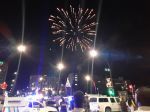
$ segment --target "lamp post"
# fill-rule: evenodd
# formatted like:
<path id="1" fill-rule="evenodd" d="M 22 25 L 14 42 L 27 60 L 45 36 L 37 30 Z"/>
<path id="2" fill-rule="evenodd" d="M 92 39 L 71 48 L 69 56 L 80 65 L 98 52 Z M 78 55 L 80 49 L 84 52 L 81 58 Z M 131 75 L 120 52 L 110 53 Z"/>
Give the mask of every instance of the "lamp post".
<path id="1" fill-rule="evenodd" d="M 98 52 L 94 49 L 93 49 L 89 51 L 89 56 L 92 58 L 94 58 L 98 56 Z"/>
<path id="2" fill-rule="evenodd" d="M 19 53 L 19 60 L 18 62 L 17 71 L 15 72 L 15 76 L 16 75 L 14 84 L 13 88 L 13 92 L 14 92 L 17 81 L 20 67 L 22 55 L 22 53 L 25 53 L 26 51 L 26 46 L 22 44 L 21 44 L 17 46 L 17 49 Z"/>
<path id="3" fill-rule="evenodd" d="M 89 51 L 89 55 L 91 59 L 92 57 L 92 61 L 91 74 L 91 79 L 93 82 L 93 72 L 94 64 L 94 60 L 98 55 L 98 53 L 96 49 L 92 49 Z M 92 83 L 91 81 L 90 88 L 90 92 L 92 95 Z"/>
<path id="4" fill-rule="evenodd" d="M 58 92 L 59 94 L 60 84 L 60 78 L 62 70 L 65 68 L 64 64 L 61 62 L 60 61 L 57 65 L 57 68 L 59 72 L 58 83 L 58 90 L 57 88 Z"/>
<path id="5" fill-rule="evenodd" d="M 90 75 L 86 75 L 85 78 L 85 79 L 87 82 L 87 89 L 86 87 L 87 90 L 87 94 L 88 92 L 88 83 L 91 79 Z"/>
<path id="6" fill-rule="evenodd" d="M 42 82 L 44 79 L 42 76 L 39 78 L 40 88 L 42 91 Z"/>

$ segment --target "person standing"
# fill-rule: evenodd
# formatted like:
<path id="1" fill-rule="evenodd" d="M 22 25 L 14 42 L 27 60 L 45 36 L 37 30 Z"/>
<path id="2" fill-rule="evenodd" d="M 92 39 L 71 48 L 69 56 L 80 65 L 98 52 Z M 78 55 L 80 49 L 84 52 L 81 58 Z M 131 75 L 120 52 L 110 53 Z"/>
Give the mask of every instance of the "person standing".
<path id="1" fill-rule="evenodd" d="M 76 93 L 75 91 L 74 98 L 74 108 L 72 112 L 85 112 L 84 105 L 84 95 L 82 91 L 77 91 Z"/>
<path id="2" fill-rule="evenodd" d="M 85 112 L 90 112 L 90 108 L 88 96 L 85 96 L 84 106 Z"/>
<path id="3" fill-rule="evenodd" d="M 127 105 L 129 110 L 129 112 L 134 112 L 134 110 L 136 106 L 132 98 L 130 96 L 127 101 Z"/>
<path id="4" fill-rule="evenodd" d="M 128 111 L 125 98 L 123 98 L 125 97 L 121 98 L 120 104 L 121 108 L 121 112 L 128 112 Z"/>
<path id="5" fill-rule="evenodd" d="M 138 109 L 134 112 L 150 112 L 150 88 L 146 87 L 142 87 L 138 89 L 137 90 L 135 94 L 135 101 L 138 107 Z"/>
<path id="6" fill-rule="evenodd" d="M 60 103 L 60 112 L 67 112 L 67 103 L 63 97 L 62 96 L 62 101 Z"/>
<path id="7" fill-rule="evenodd" d="M 70 106 L 69 109 L 71 112 L 74 108 L 74 99 L 73 96 L 70 102 Z"/>

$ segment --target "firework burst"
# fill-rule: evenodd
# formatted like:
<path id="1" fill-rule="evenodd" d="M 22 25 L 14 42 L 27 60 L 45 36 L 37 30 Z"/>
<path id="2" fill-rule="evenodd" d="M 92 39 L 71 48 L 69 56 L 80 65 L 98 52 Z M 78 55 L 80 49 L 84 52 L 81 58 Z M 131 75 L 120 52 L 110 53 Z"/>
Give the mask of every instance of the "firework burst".
<path id="1" fill-rule="evenodd" d="M 79 8 L 76 10 L 70 5 L 69 9 L 68 11 L 61 8 L 62 9 L 58 8 L 57 9 L 59 16 L 56 16 L 50 15 L 49 20 L 51 24 L 52 34 L 54 34 L 56 37 L 57 38 L 52 41 L 59 43 L 60 46 L 64 45 L 65 47 L 70 49 L 73 51 L 78 49 L 79 48 L 83 51 L 87 49 L 92 45 L 94 36 L 96 35 L 96 31 L 95 30 L 96 26 L 96 22 L 94 22 L 95 18 L 95 14 L 93 9 L 85 9 Z"/>

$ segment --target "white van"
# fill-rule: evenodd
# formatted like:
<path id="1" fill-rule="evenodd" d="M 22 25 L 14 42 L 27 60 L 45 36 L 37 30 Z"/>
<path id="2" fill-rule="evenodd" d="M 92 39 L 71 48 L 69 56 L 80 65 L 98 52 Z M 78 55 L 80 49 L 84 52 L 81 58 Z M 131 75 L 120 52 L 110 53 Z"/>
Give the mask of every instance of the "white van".
<path id="1" fill-rule="evenodd" d="M 114 111 L 112 112 L 118 111 L 116 112 L 121 111 L 120 102 L 119 98 L 118 97 L 114 97 L 100 96 L 89 96 L 90 111 L 91 110 L 93 112 L 111 112 Z"/>
<path id="2" fill-rule="evenodd" d="M 57 112 L 57 109 L 53 107 L 46 107 L 41 103 L 37 101 L 29 101 L 24 97 L 6 97 L 4 102 L 4 106 L 2 112 Z"/>

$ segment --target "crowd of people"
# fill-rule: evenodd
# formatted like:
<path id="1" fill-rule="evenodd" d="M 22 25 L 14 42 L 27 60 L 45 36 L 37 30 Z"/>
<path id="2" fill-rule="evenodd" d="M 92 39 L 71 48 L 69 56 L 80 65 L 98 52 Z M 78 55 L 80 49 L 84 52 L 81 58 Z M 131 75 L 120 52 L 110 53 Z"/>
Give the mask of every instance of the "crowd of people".
<path id="1" fill-rule="evenodd" d="M 135 94 L 135 98 L 134 98 L 131 96 L 127 97 L 129 98 L 127 99 L 122 98 L 120 102 L 121 110 L 121 112 L 150 112 L 150 88 L 144 87 L 138 89 L 137 90 Z M 88 96 L 86 96 L 80 91 L 76 91 L 70 103 L 69 110 L 72 112 L 90 112 L 90 109 Z M 68 112 L 68 105 L 64 98 L 62 96 L 62 101 L 60 103 L 60 112 Z"/>
<path id="2" fill-rule="evenodd" d="M 137 89 L 135 93 L 135 97 L 134 98 L 130 96 L 129 96 L 127 100 L 126 100 L 122 98 L 120 103 L 121 109 L 122 112 L 150 112 L 150 88 L 144 87 L 140 87 L 142 88 Z"/>
<path id="3" fill-rule="evenodd" d="M 61 98 L 62 100 L 60 103 L 60 112 L 68 112 L 68 107 L 69 109 L 69 111 L 74 112 L 89 112 L 89 101 L 87 96 L 84 96 L 84 93 L 82 91 L 79 91 L 75 92 L 74 96 L 73 96 L 71 101 L 70 102 L 69 108 L 68 105 L 64 98 L 63 97 Z"/>

